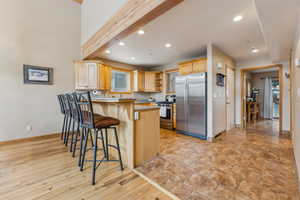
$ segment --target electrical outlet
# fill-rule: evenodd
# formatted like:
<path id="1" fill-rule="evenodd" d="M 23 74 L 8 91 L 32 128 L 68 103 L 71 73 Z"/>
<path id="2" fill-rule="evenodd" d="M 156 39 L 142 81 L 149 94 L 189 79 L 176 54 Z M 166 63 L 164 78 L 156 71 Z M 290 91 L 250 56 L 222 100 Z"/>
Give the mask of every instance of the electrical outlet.
<path id="1" fill-rule="evenodd" d="M 28 132 L 32 131 L 32 126 L 31 125 L 27 125 L 26 129 L 27 129 Z"/>
<path id="2" fill-rule="evenodd" d="M 139 120 L 139 112 L 134 112 L 134 118 L 135 120 Z"/>

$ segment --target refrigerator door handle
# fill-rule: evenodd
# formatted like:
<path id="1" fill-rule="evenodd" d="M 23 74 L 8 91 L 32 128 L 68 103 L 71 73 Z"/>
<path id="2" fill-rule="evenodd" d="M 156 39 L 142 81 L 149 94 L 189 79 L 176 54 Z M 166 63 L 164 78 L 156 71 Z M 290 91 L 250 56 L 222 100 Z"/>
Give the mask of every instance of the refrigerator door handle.
<path id="1" fill-rule="evenodd" d="M 189 87 L 188 83 L 188 79 L 186 79 L 185 82 L 185 99 L 184 97 L 185 101 L 185 108 L 186 124 L 187 130 L 185 131 L 188 131 L 188 127 L 189 109 L 188 105 L 189 99 L 189 92 L 188 85 Z"/>

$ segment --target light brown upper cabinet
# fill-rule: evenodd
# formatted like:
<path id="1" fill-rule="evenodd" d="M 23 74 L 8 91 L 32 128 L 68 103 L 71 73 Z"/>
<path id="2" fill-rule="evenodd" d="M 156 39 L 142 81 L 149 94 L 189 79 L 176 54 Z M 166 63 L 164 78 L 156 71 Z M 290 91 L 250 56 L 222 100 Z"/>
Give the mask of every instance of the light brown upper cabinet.
<path id="1" fill-rule="evenodd" d="M 144 90 L 148 92 L 156 91 L 155 81 L 156 79 L 156 73 L 154 72 L 150 72 L 146 71 L 145 74 L 145 88 Z"/>
<path id="2" fill-rule="evenodd" d="M 78 90 L 91 90 L 95 89 L 100 90 L 105 90 L 109 89 L 108 86 L 107 82 L 108 78 L 107 77 L 108 71 L 108 67 L 100 63 L 92 61 L 93 62 L 85 61 L 77 61 L 79 62 L 75 62 L 75 89 Z"/>
<path id="3" fill-rule="evenodd" d="M 190 63 L 183 63 L 179 65 L 179 73 L 182 75 L 190 74 L 193 73 L 193 63 L 189 62 Z"/>
<path id="4" fill-rule="evenodd" d="M 193 62 L 193 73 L 199 73 L 206 72 L 207 70 L 207 61 L 206 59 L 203 59 L 199 60 L 195 62 Z"/>
<path id="5" fill-rule="evenodd" d="M 184 62 L 179 64 L 179 72 L 181 75 L 185 75 L 189 74 L 196 73 L 206 72 L 207 70 L 207 59 L 205 58 L 200 58 L 202 59 L 191 60 L 193 61 Z"/>
<path id="6" fill-rule="evenodd" d="M 147 92 L 159 92 L 161 91 L 162 73 L 160 72 L 145 71 L 144 80 L 145 78 L 144 85 L 144 91 Z"/>
<path id="7" fill-rule="evenodd" d="M 146 71 L 141 71 L 137 70 L 135 71 L 134 72 L 134 88 L 133 86 L 134 92 L 161 92 L 162 78 L 162 72 Z"/>
<path id="8" fill-rule="evenodd" d="M 134 84 L 133 91 L 136 92 L 144 92 L 145 88 L 145 72 L 143 71 L 136 70 L 132 73 L 134 73 L 134 81 L 133 79 Z"/>

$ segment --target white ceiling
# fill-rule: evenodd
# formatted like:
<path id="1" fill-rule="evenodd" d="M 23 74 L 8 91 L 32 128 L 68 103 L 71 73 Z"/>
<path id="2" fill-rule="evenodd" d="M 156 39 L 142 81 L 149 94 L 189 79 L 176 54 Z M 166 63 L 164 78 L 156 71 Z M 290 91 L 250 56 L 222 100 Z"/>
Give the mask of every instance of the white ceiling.
<path id="1" fill-rule="evenodd" d="M 124 39 L 125 46 L 119 46 L 117 43 L 110 47 L 111 54 L 107 54 L 103 51 L 102 57 L 113 60 L 130 64 L 145 66 L 160 66 L 199 56 L 204 53 L 206 44 L 213 43 L 235 59 L 237 62 L 261 57 L 268 56 L 270 52 L 267 47 L 262 31 L 263 25 L 258 18 L 254 1 L 250 0 L 185 0 L 185 1 L 163 15 L 141 28 L 145 31 L 144 35 L 133 34 Z M 241 15 L 245 18 L 241 22 L 235 23 L 231 20 L 237 15 Z M 260 49 L 259 53 L 254 54 L 250 51 L 252 46 Z M 172 43 L 172 48 L 164 48 L 166 43 Z M 260 1 L 268 1 L 272 4 L 272 0 L 257 0 Z M 281 30 L 279 25 L 277 31 Z M 136 60 L 131 60 L 132 56 Z"/>
<path id="2" fill-rule="evenodd" d="M 299 0 L 254 0 L 256 5 L 257 10 L 261 27 L 267 45 L 269 50 L 269 56 L 273 62 L 279 62 L 288 60 L 289 56 L 290 50 L 293 46 L 294 41 L 296 32 L 297 18 L 298 17 L 297 12 L 299 8 Z"/>

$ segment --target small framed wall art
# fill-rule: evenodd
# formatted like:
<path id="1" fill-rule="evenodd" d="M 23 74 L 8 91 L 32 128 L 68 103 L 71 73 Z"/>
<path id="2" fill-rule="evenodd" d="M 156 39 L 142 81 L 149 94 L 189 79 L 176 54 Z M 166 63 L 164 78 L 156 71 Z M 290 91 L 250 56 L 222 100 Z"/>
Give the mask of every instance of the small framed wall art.
<path id="1" fill-rule="evenodd" d="M 29 65 L 23 65 L 23 72 L 24 80 L 24 84 L 37 84 L 48 85 L 52 85 L 53 83 L 53 68 L 42 67 Z"/>

